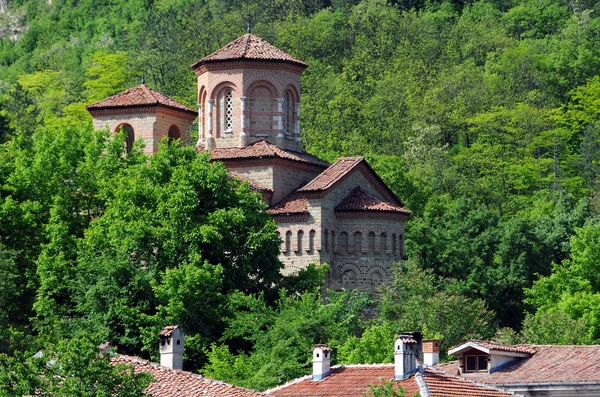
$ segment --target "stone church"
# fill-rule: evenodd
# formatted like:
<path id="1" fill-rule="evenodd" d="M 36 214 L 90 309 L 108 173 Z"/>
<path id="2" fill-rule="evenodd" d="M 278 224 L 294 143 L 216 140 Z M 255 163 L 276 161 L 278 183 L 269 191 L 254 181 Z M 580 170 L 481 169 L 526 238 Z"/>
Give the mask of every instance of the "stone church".
<path id="1" fill-rule="evenodd" d="M 285 265 L 284 274 L 294 273 L 314 262 L 330 264 L 325 286 L 334 289 L 373 289 L 390 279 L 392 263 L 400 261 L 404 253 L 404 226 L 410 213 L 362 157 L 341 158 L 330 164 L 304 151 L 300 137 L 301 76 L 308 65 L 252 34 L 248 33 L 191 65 L 198 82 L 198 109 L 194 110 L 150 88 L 143 84 L 87 106 L 97 129 L 125 130 L 127 150 L 131 150 L 134 140 L 143 139 L 146 153 L 155 153 L 162 137 L 187 140 L 193 124 L 198 119 L 198 151 L 210 151 L 212 161 L 222 161 L 233 176 L 248 182 L 252 188 L 261 194 L 277 224 L 282 243 L 280 258 Z"/>

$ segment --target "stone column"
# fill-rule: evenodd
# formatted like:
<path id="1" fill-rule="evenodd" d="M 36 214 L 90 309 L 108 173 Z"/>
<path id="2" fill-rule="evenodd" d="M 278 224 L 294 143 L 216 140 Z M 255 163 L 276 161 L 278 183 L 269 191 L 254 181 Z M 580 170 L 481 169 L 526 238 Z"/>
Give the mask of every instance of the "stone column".
<path id="1" fill-rule="evenodd" d="M 203 132 L 202 113 L 202 104 L 198 102 L 198 140 L 196 146 L 200 146 L 202 144 L 202 140 L 204 131 Z"/>
<path id="2" fill-rule="evenodd" d="M 247 107 L 246 102 L 247 98 L 246 96 L 242 96 L 240 97 L 241 109 L 241 121 L 240 128 L 241 132 L 247 132 L 246 129 L 247 129 L 246 122 L 246 109 Z"/>
<path id="3" fill-rule="evenodd" d="M 281 132 L 283 131 L 283 117 L 285 98 L 276 98 L 277 104 L 277 113 L 274 117 L 274 122 L 278 123 L 277 124 L 277 130 Z"/>
<path id="4" fill-rule="evenodd" d="M 300 102 L 296 103 L 295 116 L 295 125 L 294 127 L 295 131 L 294 131 L 296 135 L 300 135 Z"/>
<path id="5" fill-rule="evenodd" d="M 214 99 L 209 99 L 207 102 L 207 113 L 206 111 L 207 117 L 207 131 L 209 136 L 212 136 L 213 130 L 213 117 Z"/>
<path id="6" fill-rule="evenodd" d="M 215 139 L 212 133 L 213 131 L 213 111 L 214 99 L 209 99 L 207 102 L 207 131 L 208 133 L 205 140 L 205 148 L 210 149 L 216 147 Z"/>

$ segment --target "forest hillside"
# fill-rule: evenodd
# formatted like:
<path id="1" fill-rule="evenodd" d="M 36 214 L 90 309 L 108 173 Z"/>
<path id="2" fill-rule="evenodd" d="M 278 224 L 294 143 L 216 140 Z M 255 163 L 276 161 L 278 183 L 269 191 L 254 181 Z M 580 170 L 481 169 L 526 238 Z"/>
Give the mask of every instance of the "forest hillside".
<path id="1" fill-rule="evenodd" d="M 29 357 L 20 353 L 45 349 L 70 349 L 110 341 L 119 352 L 157 360 L 156 334 L 166 325 L 179 324 L 187 331 L 185 367 L 218 379 L 261 390 L 309 372 L 311 345 L 320 342 L 335 348 L 334 363 L 388 362 L 393 356 L 380 342 L 407 328 L 442 340 L 444 349 L 469 338 L 490 338 L 510 342 L 580 344 L 600 342 L 600 5 L 588 0 L 387 1 L 373 0 L 0 0 L 0 354 L 0 392 L 28 394 L 3 376 Z M 324 305 L 319 290 L 326 268 L 315 266 L 294 277 L 281 277 L 275 224 L 249 186 L 228 179 L 226 169 L 192 148 L 165 144 L 154 158 L 143 155 L 140 146 L 126 156 L 121 135 L 110 137 L 107 131 L 93 131 L 85 105 L 145 81 L 151 87 L 195 108 L 197 82 L 189 66 L 248 30 L 310 65 L 302 77 L 302 139 L 306 150 L 331 162 L 340 156 L 363 155 L 413 213 L 407 224 L 406 258 L 378 299 L 355 291 L 330 292 Z"/>

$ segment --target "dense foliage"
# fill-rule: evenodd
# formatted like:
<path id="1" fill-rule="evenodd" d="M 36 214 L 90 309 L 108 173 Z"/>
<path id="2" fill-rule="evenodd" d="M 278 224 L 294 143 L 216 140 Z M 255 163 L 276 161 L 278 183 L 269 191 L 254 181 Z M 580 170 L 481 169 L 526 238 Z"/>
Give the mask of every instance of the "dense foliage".
<path id="1" fill-rule="evenodd" d="M 429 337 L 442 337 L 446 347 L 470 337 L 491 338 L 498 327 L 507 327 L 499 337 L 542 343 L 597 343 L 600 338 L 599 294 L 600 128 L 600 16 L 597 2 L 552 0 L 427 1 L 345 0 L 237 1 L 209 0 L 12 0 L 0 14 L 0 42 L 0 349 L 5 365 L 21 365 L 14 351 L 53 346 L 58 340 L 92 334 L 114 343 L 119 351 L 156 359 L 155 333 L 164 325 L 178 323 L 188 332 L 186 367 L 242 385 L 263 389 L 307 372 L 312 343 L 327 342 L 336 349 L 335 362 L 378 362 L 391 360 L 385 341 L 402 329 L 420 329 Z M 244 33 L 249 23 L 253 32 L 310 64 L 302 79 L 302 136 L 306 150 L 330 160 L 342 155 L 364 155 L 413 213 L 407 225 L 407 259 L 376 303 L 361 293 L 330 292 L 325 305 L 316 290 L 324 270 L 316 267 L 297 277 L 281 278 L 275 226 L 258 197 L 191 148 L 163 145 L 157 155 L 148 159 L 138 148 L 125 156 L 122 135 L 110 139 L 105 131 L 92 131 L 84 105 L 137 84 L 143 75 L 150 86 L 191 106 L 196 104 L 196 83 L 188 65 Z"/>

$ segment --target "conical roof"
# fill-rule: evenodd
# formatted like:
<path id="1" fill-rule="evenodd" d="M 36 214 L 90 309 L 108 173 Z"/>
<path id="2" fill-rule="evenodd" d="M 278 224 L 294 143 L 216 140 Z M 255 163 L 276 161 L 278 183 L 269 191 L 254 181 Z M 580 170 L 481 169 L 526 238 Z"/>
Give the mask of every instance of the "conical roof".
<path id="1" fill-rule="evenodd" d="M 142 106 L 155 106 L 160 105 L 177 110 L 196 115 L 196 111 L 186 106 L 163 94 L 148 87 L 144 84 L 134 87 L 95 103 L 86 106 L 86 109 L 90 111 L 95 110 Z"/>
<path id="2" fill-rule="evenodd" d="M 250 33 L 248 33 L 231 42 L 213 53 L 203 58 L 191 65 L 192 69 L 195 69 L 202 64 L 213 62 L 233 60 L 256 60 L 279 61 L 292 63 L 306 68 L 307 64 L 276 47 L 261 38 Z"/>

